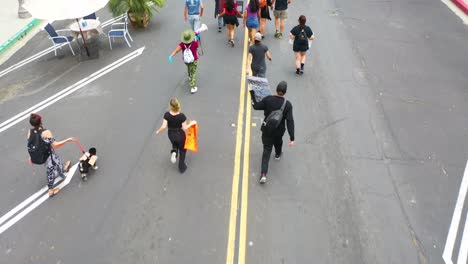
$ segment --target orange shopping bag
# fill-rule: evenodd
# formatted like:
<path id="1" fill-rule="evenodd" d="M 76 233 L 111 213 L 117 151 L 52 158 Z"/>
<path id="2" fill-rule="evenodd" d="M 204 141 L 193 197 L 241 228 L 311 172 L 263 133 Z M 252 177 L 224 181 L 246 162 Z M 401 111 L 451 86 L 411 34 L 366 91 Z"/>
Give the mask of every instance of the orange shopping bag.
<path id="1" fill-rule="evenodd" d="M 198 129 L 198 125 L 199 124 L 195 123 L 188 128 L 186 132 L 186 138 L 184 147 L 187 151 L 188 150 L 195 152 L 198 152 L 197 135 Z"/>

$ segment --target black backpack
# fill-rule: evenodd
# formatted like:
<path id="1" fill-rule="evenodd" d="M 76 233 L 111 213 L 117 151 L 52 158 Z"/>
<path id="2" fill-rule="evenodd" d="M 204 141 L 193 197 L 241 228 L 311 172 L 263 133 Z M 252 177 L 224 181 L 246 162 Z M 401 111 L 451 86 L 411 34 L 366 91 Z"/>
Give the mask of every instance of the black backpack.
<path id="1" fill-rule="evenodd" d="M 28 139 L 27 146 L 30 157 L 30 159 L 33 164 L 44 164 L 47 160 L 51 153 L 51 146 L 42 139 L 41 135 L 42 133 L 45 129 L 40 128 L 42 129 L 31 129 L 30 131 L 30 135 Z"/>
<path id="2" fill-rule="evenodd" d="M 302 28 L 297 37 L 297 44 L 301 46 L 305 46 L 307 45 L 308 47 L 308 40 L 309 40 L 305 31 L 305 28 Z"/>
<path id="3" fill-rule="evenodd" d="M 281 122 L 283 118 L 283 114 L 284 110 L 287 100 L 285 98 L 284 101 L 280 109 L 272 111 L 266 118 L 264 121 L 264 125 L 267 131 L 271 131 L 277 128 Z"/>

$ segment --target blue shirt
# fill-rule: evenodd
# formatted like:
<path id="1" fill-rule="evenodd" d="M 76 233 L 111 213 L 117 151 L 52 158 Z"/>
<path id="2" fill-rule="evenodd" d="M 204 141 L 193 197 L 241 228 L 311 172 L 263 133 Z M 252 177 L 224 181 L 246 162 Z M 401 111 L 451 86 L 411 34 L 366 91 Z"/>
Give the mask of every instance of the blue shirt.
<path id="1" fill-rule="evenodd" d="M 200 14 L 200 5 L 202 4 L 202 0 L 185 0 L 185 5 L 188 9 L 188 15 L 191 15 Z"/>

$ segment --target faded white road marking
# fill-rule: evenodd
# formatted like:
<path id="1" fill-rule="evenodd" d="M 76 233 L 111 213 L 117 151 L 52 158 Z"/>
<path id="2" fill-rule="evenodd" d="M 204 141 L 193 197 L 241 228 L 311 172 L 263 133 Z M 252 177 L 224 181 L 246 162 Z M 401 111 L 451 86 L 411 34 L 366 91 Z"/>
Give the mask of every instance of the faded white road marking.
<path id="1" fill-rule="evenodd" d="M 47 192 L 38 199 L 37 199 L 41 194 L 47 191 L 47 186 L 46 186 L 23 202 L 12 210 L 6 214 L 2 218 L 4 222 L 7 218 L 8 219 L 15 214 L 16 214 L 16 215 L 7 222 L 0 226 L 0 234 L 7 230 L 16 223 L 29 213 L 40 205 L 50 197 Z M 63 181 L 56 187 L 61 189 L 69 184 L 77 169 L 79 163 L 72 166 L 67 174 L 67 176 L 64 181 Z M 31 205 L 27 207 L 19 213 L 17 214 L 16 213 L 21 210 L 20 206 L 20 205 L 24 205 L 23 207 L 35 200 Z M 17 208 L 20 208 L 18 211 Z M 34 199 L 30 198 L 34 197 Z"/>
<path id="2" fill-rule="evenodd" d="M 468 213 L 465 220 L 464 230 L 461 242 L 460 247 L 459 253 L 457 261 L 458 264 L 463 264 L 467 263 L 468 255 Z"/>
<path id="3" fill-rule="evenodd" d="M 452 257 L 454 247 L 456 240 L 460 222 L 463 209 L 464 203 L 468 189 L 468 160 L 465 169 L 463 178 L 461 184 L 457 200 L 449 229 L 445 246 L 443 253 L 443 258 L 446 264 L 453 264 Z M 467 262 L 461 262 L 464 264 Z M 461 264 L 460 262 L 457 263 Z"/>
<path id="4" fill-rule="evenodd" d="M 99 70 L 87 77 L 68 87 L 54 95 L 33 106 L 9 119 L 0 124 L 0 133 L 6 130 L 12 126 L 28 118 L 30 113 L 39 111 L 49 106 L 62 99 L 81 88 L 120 66 L 133 59 L 141 55 L 145 48 L 145 46 L 134 51 L 118 60 Z"/>

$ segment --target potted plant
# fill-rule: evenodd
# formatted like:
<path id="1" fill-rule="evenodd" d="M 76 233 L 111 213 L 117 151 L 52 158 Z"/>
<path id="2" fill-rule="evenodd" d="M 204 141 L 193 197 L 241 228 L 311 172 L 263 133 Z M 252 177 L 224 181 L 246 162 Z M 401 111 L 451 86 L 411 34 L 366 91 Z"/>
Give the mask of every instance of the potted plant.
<path id="1" fill-rule="evenodd" d="M 163 7 L 165 3 L 165 0 L 109 0 L 109 8 L 114 16 L 118 16 L 126 12 L 133 27 L 146 27 L 153 14 L 152 11 L 160 12 L 159 9 Z"/>

